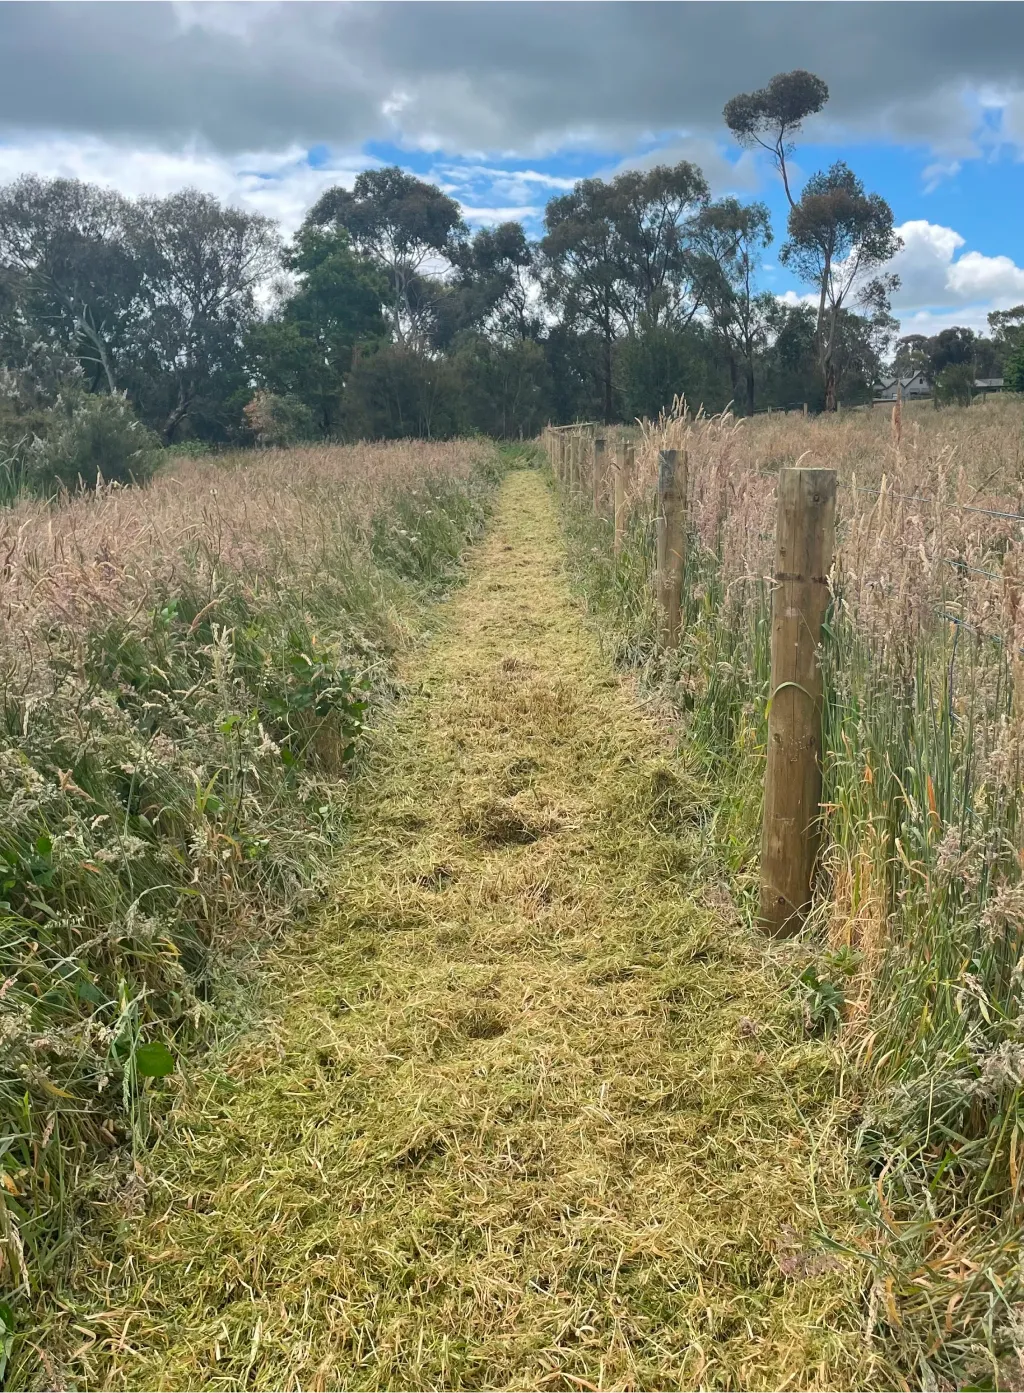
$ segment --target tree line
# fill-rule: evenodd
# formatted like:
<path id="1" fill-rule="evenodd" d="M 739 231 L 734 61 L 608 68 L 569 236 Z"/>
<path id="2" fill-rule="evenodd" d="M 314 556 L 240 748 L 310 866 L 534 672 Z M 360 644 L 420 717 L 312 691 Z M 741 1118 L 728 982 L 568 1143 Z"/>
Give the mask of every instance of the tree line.
<path id="1" fill-rule="evenodd" d="M 46 442 L 81 417 L 98 442 L 137 427 L 165 444 L 452 435 L 478 431 L 501 437 L 534 434 L 545 422 L 654 415 L 678 393 L 715 410 L 732 401 L 740 412 L 808 403 L 815 410 L 867 399 L 893 347 L 901 369 L 924 361 L 931 350 L 915 339 L 896 340 L 889 299 L 899 283 L 886 268 L 900 246 L 889 205 L 842 162 L 810 177 L 796 198 L 789 165 L 802 122 L 829 99 L 822 79 L 798 70 L 729 101 L 723 116 L 738 142 L 767 151 L 789 200 L 786 236 L 777 256 L 808 288 L 807 296 L 790 305 L 763 287 L 763 261 L 774 235 L 766 205 L 712 197 L 702 170 L 688 161 L 581 181 L 546 205 L 542 236 L 532 240 L 516 221 L 471 233 L 456 202 L 439 188 L 396 167 L 363 171 L 351 189 L 331 187 L 317 200 L 287 244 L 272 220 L 191 189 L 163 198 L 133 199 L 77 180 L 22 177 L 0 190 L 0 440 Z M 80 470 L 82 451 L 65 439 L 63 463 L 48 462 L 58 475 Z M 1003 356 L 1018 327 L 1007 321 L 984 350 Z"/>

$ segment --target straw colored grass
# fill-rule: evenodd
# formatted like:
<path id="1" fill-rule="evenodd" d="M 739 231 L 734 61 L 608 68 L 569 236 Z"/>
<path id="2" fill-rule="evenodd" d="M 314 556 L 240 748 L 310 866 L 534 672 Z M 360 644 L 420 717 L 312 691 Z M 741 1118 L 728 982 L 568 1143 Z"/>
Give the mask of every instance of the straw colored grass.
<path id="1" fill-rule="evenodd" d="M 417 641 L 440 591 L 459 577 L 464 548 L 481 533 L 503 462 L 485 441 L 444 445 L 363 446 L 226 456 L 213 463 L 182 461 L 145 488 L 106 488 L 60 501 L 0 509 L 0 1103 L 0 1384 L 13 1338 L 20 1346 L 93 1220 L 93 1201 L 139 1183 L 136 1172 L 169 1098 L 152 1078 L 236 1027 L 264 946 L 324 901 L 345 824 L 348 773 L 358 762 L 365 712 L 390 697 L 394 658 Z"/>
<path id="2" fill-rule="evenodd" d="M 519 471 L 505 481 L 496 526 L 475 557 L 467 587 L 439 614 L 435 641 L 405 669 L 402 700 L 376 733 L 330 911 L 267 964 L 267 1019 L 257 1032 L 189 1077 L 137 1188 L 112 1198 L 106 1253 L 82 1251 L 73 1290 L 45 1330 L 48 1385 L 93 1388 L 815 1388 L 887 1384 L 863 1331 L 860 1266 L 820 1240 L 851 1231 L 841 1134 L 845 1105 L 828 1044 L 803 1039 L 785 990 L 795 948 L 771 949 L 745 929 L 728 902 L 701 826 L 710 801 L 607 665 L 568 591 L 552 499 L 541 475 Z"/>
<path id="3" fill-rule="evenodd" d="M 562 498 L 572 571 L 620 664 L 665 703 L 691 768 L 703 770 L 714 787 L 707 831 L 740 907 L 756 914 L 760 809 L 770 692 L 771 572 L 778 469 L 799 462 L 838 469 L 837 545 L 830 612 L 823 634 L 822 855 L 803 940 L 813 959 L 803 970 L 808 1028 L 835 1032 L 847 1088 L 860 1097 L 853 1149 L 861 1179 L 861 1210 L 874 1276 L 866 1301 L 889 1353 L 912 1388 L 1020 1387 L 1024 1358 L 1024 1268 L 1021 1261 L 1024 1109 L 1024 548 L 1020 484 L 1024 415 L 1020 396 L 963 409 L 860 412 L 808 421 L 800 415 L 743 421 L 688 415 L 682 405 L 641 427 L 623 547 L 615 558 L 608 517 L 595 518 L 589 495 Z M 670 655 L 659 649 L 654 602 L 655 473 L 660 448 L 685 449 L 689 465 L 688 540 L 680 643 Z"/>

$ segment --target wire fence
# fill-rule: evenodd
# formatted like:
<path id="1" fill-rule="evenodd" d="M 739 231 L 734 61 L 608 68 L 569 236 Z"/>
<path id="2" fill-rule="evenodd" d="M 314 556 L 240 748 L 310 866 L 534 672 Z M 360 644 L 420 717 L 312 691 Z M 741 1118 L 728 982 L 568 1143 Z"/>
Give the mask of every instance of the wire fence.
<path id="1" fill-rule="evenodd" d="M 840 483 L 840 487 L 860 495 L 948 510 L 1001 520 L 1024 523 L 1024 513 L 995 509 L 943 500 L 933 496 L 899 493 L 886 489 L 869 488 Z M 1005 642 L 1003 637 L 968 621 L 940 606 L 933 606 L 933 611 L 937 616 L 964 631 L 1004 648 Z M 1008 578 L 1004 573 L 972 565 L 958 555 L 938 558 L 958 574 L 977 577 L 1003 585 Z M 1024 657 L 1024 647 L 1018 647 L 1017 654 Z"/>
<path id="2" fill-rule="evenodd" d="M 834 469 L 797 468 L 734 470 L 727 431 L 708 421 L 693 435 L 644 430 L 634 472 L 632 445 L 614 448 L 615 430 L 580 425 L 549 433 L 548 444 L 553 469 L 568 496 L 613 524 L 614 552 L 618 556 L 628 514 L 643 496 L 654 504 L 653 523 L 643 545 L 657 552 L 650 559 L 658 647 L 667 652 L 676 647 L 685 620 L 682 590 L 692 572 L 686 557 L 710 546 L 722 566 L 754 562 L 743 574 L 762 577 L 772 598 L 769 724 L 790 751 L 776 781 L 765 775 L 765 827 L 776 827 L 763 844 L 761 922 L 780 932 L 810 900 L 809 847 L 778 828 L 811 825 L 821 812 L 816 798 L 807 794 L 821 774 L 812 769 L 817 714 L 798 730 L 800 713 L 784 693 L 817 691 L 822 683 L 819 638 L 827 598 L 822 579 L 839 576 L 830 587 L 837 613 L 849 614 L 870 643 L 889 644 L 899 664 L 922 637 L 916 626 L 927 616 L 925 627 L 952 625 L 951 643 L 942 660 L 950 730 L 974 720 L 960 711 L 960 700 L 973 701 L 963 684 L 982 679 L 965 675 L 962 663 L 969 635 L 971 651 L 1006 655 L 999 662 L 1024 657 L 1015 552 L 1002 556 L 1006 542 L 1023 541 L 1024 511 L 943 500 L 938 492 L 891 489 L 838 481 Z M 838 489 L 854 497 L 912 505 L 920 514 L 857 506 L 836 516 Z M 780 912 L 774 888 L 788 863 L 801 868 Z M 965 514 L 1006 524 L 991 537 L 973 523 L 956 536 L 956 519 Z M 796 813 L 786 807 L 794 782 L 804 789 Z M 795 616 L 796 630 L 777 643 L 776 631 Z M 772 533 L 776 542 L 774 566 L 764 553 Z M 803 668 L 789 672 L 795 654 L 802 654 Z M 632 476 L 642 487 L 631 491 L 622 484 Z M 777 801 L 783 809 L 773 821 L 768 811 Z M 659 448 L 666 437 L 683 448 Z M 986 682 L 991 675 L 987 656 L 982 664 Z M 833 707 L 842 703 L 841 693 L 832 692 Z"/>
<path id="3" fill-rule="evenodd" d="M 933 497 L 914 495 L 905 495 L 892 492 L 888 490 L 872 489 L 857 486 L 851 490 L 861 494 L 877 497 L 884 496 L 895 501 L 922 504 L 1004 520 L 1024 522 L 1024 513 L 984 508 L 977 506 L 942 500 Z M 848 485 L 840 484 L 840 487 L 852 488 Z"/>

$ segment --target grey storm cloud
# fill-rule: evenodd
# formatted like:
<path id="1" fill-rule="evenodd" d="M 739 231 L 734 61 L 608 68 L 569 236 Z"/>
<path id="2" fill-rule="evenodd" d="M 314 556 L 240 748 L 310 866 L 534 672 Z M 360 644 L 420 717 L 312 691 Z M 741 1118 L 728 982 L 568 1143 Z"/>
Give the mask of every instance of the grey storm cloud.
<path id="1" fill-rule="evenodd" d="M 1024 5 L 976 3 L 802 4 L 379 3 L 228 5 L 223 4 L 0 4 L 0 134 L 59 132 L 174 146 L 195 138 L 222 152 L 265 150 L 297 143 L 345 146 L 390 139 L 442 148 L 527 154 L 583 139 L 616 148 L 649 134 L 719 132 L 723 102 L 736 92 L 760 85 L 777 72 L 803 66 L 825 77 L 833 96 L 818 130 L 921 142 L 954 155 L 969 152 L 977 116 L 960 97 L 968 90 L 1009 96 L 1024 89 Z"/>

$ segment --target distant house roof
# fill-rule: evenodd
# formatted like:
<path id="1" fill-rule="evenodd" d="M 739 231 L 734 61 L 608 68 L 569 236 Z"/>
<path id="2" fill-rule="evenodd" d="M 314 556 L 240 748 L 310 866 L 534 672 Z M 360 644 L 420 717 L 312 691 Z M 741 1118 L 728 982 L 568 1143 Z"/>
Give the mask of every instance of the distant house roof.
<path id="1" fill-rule="evenodd" d="M 881 385 L 895 385 L 898 380 L 902 385 L 906 385 L 920 378 L 926 378 L 926 372 L 922 369 L 912 373 L 903 375 L 899 377 L 895 375 L 889 374 L 881 380 Z"/>
<path id="2" fill-rule="evenodd" d="M 895 399 L 900 388 L 904 394 L 915 391 L 923 393 L 931 391 L 931 384 L 924 369 L 899 377 L 891 375 L 883 379 L 875 388 L 876 396 L 885 399 Z"/>
<path id="3" fill-rule="evenodd" d="M 1001 389 L 1004 385 L 1004 378 L 991 378 L 987 379 L 975 379 L 974 384 L 975 388 L 988 389 Z"/>

